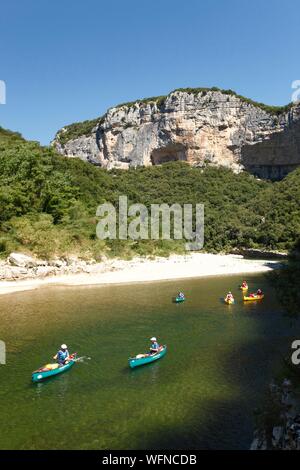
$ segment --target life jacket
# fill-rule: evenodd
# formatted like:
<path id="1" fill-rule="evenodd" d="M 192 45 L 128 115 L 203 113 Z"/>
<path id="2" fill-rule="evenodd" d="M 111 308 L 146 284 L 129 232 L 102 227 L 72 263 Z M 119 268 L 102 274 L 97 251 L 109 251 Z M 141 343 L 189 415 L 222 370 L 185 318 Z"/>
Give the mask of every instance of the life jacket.
<path id="1" fill-rule="evenodd" d="M 57 358 L 58 362 L 64 362 L 65 360 L 69 355 L 68 350 L 65 351 L 59 350 L 57 354 Z"/>

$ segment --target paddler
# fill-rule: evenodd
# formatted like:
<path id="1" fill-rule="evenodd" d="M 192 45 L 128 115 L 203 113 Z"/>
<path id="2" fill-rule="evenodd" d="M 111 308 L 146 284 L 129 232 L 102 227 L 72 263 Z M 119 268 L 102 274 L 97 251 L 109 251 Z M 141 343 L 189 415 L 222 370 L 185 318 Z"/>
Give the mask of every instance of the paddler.
<path id="1" fill-rule="evenodd" d="M 244 280 L 242 283 L 241 287 L 243 288 L 247 288 L 248 286 L 246 281 Z"/>
<path id="2" fill-rule="evenodd" d="M 234 299 L 233 295 L 232 294 L 230 290 L 227 295 L 225 300 L 228 301 L 233 301 Z"/>
<path id="3" fill-rule="evenodd" d="M 151 343 L 150 350 L 150 354 L 154 354 L 158 352 L 160 348 L 160 346 L 157 341 L 156 337 L 153 337 L 150 339 Z"/>
<path id="4" fill-rule="evenodd" d="M 57 353 L 53 358 L 53 359 L 57 360 L 58 364 L 61 366 L 69 362 L 69 352 L 66 344 L 62 344 L 59 351 Z"/>

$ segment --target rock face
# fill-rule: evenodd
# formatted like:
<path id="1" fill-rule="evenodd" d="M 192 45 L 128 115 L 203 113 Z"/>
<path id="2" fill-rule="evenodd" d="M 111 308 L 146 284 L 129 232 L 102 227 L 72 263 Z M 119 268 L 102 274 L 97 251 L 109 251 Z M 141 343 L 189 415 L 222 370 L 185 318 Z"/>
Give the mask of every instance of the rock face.
<path id="1" fill-rule="evenodd" d="M 70 157 L 77 157 L 109 169 L 116 167 L 126 169 L 131 166 L 146 165 L 154 165 L 175 160 L 182 160 L 194 165 L 212 164 L 228 167 L 238 172 L 244 169 L 258 176 L 266 178 L 279 179 L 300 165 L 300 105 L 295 105 L 280 114 L 270 112 L 263 107 L 252 104 L 234 94 L 211 90 L 195 92 L 175 91 L 162 100 L 156 99 L 133 103 L 109 109 L 105 115 L 88 135 L 82 135 L 71 140 L 62 139 L 65 129 L 58 132 L 53 143 L 59 152 Z"/>
<path id="2" fill-rule="evenodd" d="M 262 425 L 254 431 L 254 437 L 250 449 L 253 450 L 300 450 L 300 425 L 299 402 L 299 394 L 295 392 L 290 379 L 285 379 L 281 385 L 276 385 L 274 382 L 270 384 L 269 407 L 269 411 L 265 410 L 262 414 Z"/>

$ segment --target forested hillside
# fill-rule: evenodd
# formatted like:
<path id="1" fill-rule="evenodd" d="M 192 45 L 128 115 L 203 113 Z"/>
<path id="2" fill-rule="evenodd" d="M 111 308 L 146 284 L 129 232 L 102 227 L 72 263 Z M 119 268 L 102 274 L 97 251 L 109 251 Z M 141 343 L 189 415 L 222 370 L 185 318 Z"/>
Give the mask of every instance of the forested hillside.
<path id="1" fill-rule="evenodd" d="M 235 248 L 260 248 L 276 250 L 290 250 L 300 236 L 300 168 L 280 182 L 273 183 L 256 179 L 247 173 L 235 174 L 229 170 L 218 168 L 194 168 L 182 162 L 174 162 L 152 167 L 141 167 L 127 171 L 117 170 L 106 171 L 75 158 L 71 159 L 57 155 L 53 148 L 41 147 L 38 143 L 25 141 L 20 135 L 0 128 L 0 256 L 5 257 L 9 252 L 17 250 L 28 252 L 47 258 L 69 254 L 75 254 L 84 258 L 99 258 L 103 254 L 114 256 L 129 257 L 136 254 L 166 255 L 171 252 L 183 252 L 185 241 L 117 241 L 101 241 L 96 238 L 96 207 L 105 201 L 117 204 L 119 195 L 127 195 L 130 203 L 139 202 L 149 206 L 153 203 L 205 203 L 205 250 L 212 252 L 229 251 Z"/>

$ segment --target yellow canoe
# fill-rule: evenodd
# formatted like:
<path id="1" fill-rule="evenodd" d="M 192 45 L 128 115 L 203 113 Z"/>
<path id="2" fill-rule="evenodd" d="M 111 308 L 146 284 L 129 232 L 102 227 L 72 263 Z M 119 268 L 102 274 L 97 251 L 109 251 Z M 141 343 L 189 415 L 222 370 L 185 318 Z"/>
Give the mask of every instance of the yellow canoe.
<path id="1" fill-rule="evenodd" d="M 253 301 L 260 300 L 264 298 L 264 294 L 260 295 L 248 296 L 243 296 L 243 300 L 246 301 Z"/>

